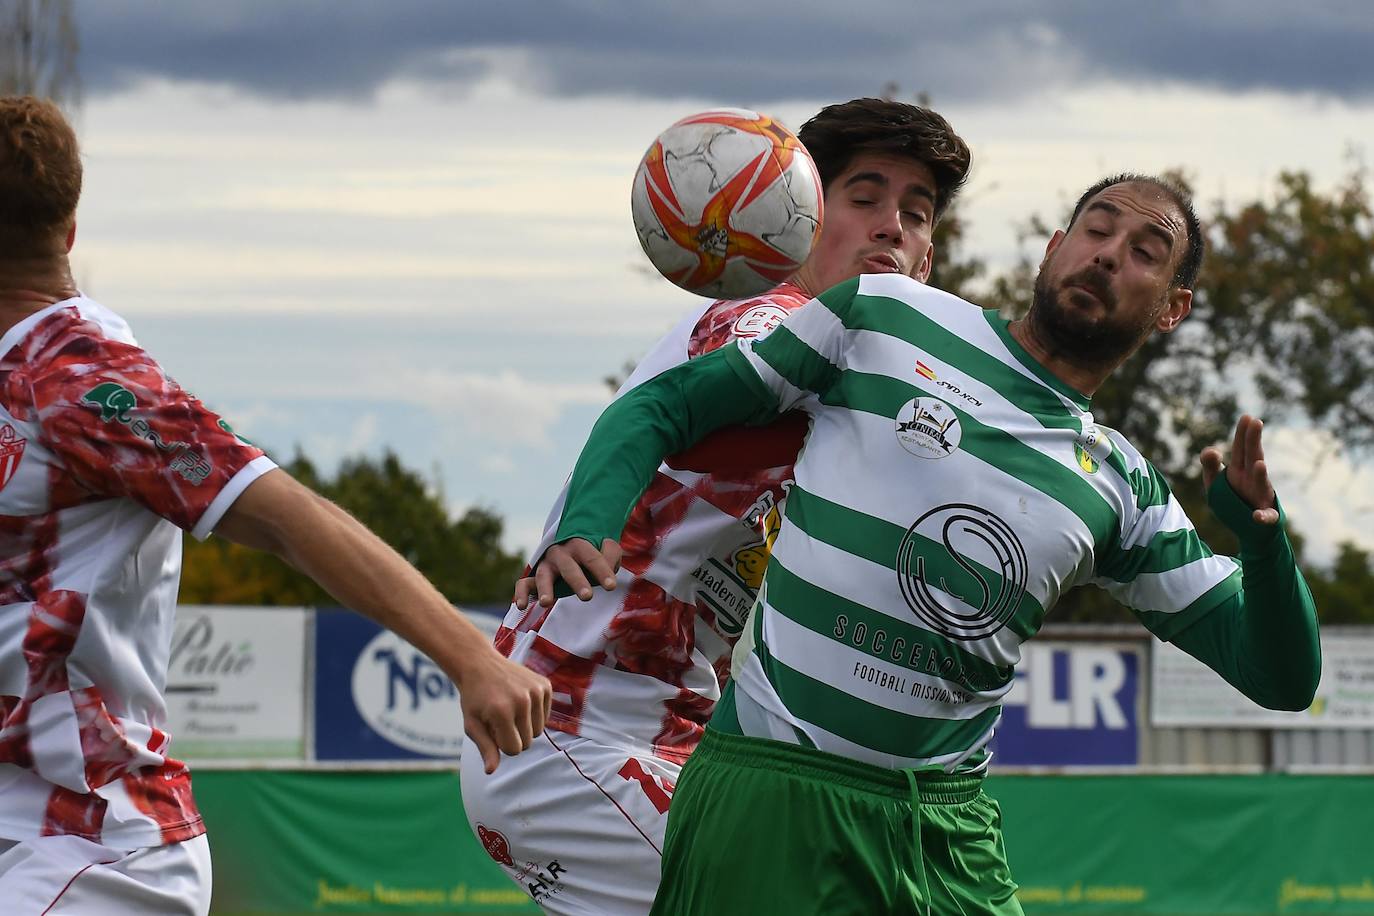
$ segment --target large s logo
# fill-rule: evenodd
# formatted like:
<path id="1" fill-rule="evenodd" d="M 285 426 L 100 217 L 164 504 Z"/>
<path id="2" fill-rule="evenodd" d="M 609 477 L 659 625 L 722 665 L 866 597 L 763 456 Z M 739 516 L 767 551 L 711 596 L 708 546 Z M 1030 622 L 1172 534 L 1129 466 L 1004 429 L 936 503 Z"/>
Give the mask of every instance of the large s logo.
<path id="1" fill-rule="evenodd" d="M 985 509 L 967 504 L 947 504 L 928 511 L 909 528 L 899 547 L 896 566 L 901 593 L 917 617 L 932 630 L 951 639 L 966 641 L 987 637 L 1001 630 L 1012 618 L 1020 606 L 1028 580 L 1028 567 L 1024 547 L 1009 524 Z"/>

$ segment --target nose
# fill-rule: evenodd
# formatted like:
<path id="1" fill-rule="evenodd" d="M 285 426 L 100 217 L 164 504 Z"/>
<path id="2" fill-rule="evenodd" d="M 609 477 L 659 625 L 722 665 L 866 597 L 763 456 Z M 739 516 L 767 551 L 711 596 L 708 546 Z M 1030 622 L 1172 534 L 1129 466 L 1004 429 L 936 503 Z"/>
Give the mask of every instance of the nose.
<path id="1" fill-rule="evenodd" d="M 903 238 L 903 229 L 900 210 L 897 206 L 883 209 L 872 227 L 870 238 L 875 241 L 886 241 L 899 246 Z"/>
<path id="2" fill-rule="evenodd" d="M 1106 241 L 1098 250 L 1093 259 L 1093 263 L 1109 273 L 1114 273 L 1123 260 L 1121 246 L 1127 243 L 1123 240 L 1110 239 Z"/>

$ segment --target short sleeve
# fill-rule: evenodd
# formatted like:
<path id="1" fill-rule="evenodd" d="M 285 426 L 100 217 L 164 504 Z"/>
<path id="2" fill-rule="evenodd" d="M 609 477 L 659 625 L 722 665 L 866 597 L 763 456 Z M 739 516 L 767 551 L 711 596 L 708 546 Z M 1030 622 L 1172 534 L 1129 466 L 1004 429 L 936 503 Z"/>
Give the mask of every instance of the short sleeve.
<path id="1" fill-rule="evenodd" d="M 860 280 L 856 278 L 833 287 L 788 316 L 775 330 L 761 338 L 739 339 L 739 351 L 766 388 L 777 398 L 780 412 L 820 400 L 837 381 L 843 369 L 848 336 L 844 318 L 850 313 Z"/>
<path id="2" fill-rule="evenodd" d="M 233 501 L 255 478 L 275 466 L 262 450 L 237 436 L 221 418 L 169 378 L 149 355 L 135 345 L 105 339 L 88 340 L 89 349 L 80 360 L 58 360 L 32 380 L 34 405 L 44 442 L 79 483 L 97 496 L 129 498 L 203 539 Z"/>
<path id="3" fill-rule="evenodd" d="M 1120 544 L 1099 562 L 1094 581 L 1135 613 L 1142 623 L 1159 638 L 1167 640 L 1242 589 L 1239 565 L 1232 557 L 1214 555 L 1204 542 L 1156 469 L 1147 466 L 1145 473 L 1132 475 L 1134 501 L 1123 529 Z"/>

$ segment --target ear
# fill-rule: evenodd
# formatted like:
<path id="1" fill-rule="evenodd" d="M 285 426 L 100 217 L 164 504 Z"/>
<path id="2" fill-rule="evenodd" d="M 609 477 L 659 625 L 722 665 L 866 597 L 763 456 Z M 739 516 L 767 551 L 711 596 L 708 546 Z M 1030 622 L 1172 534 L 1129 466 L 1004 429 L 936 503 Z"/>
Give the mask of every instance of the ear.
<path id="1" fill-rule="evenodd" d="M 76 223 L 74 219 L 66 236 L 66 250 L 69 254 L 73 247 L 76 236 Z"/>
<path id="2" fill-rule="evenodd" d="M 1193 294 L 1193 290 L 1179 287 L 1170 292 L 1163 310 L 1157 318 L 1155 324 L 1155 329 L 1162 333 L 1172 332 L 1190 313 Z"/>
<path id="3" fill-rule="evenodd" d="M 933 267 L 933 262 L 934 244 L 928 246 L 922 261 L 916 267 L 912 274 L 913 277 L 923 284 L 926 283 Z"/>
<path id="4" fill-rule="evenodd" d="M 1065 236 L 1065 230 L 1056 230 L 1047 243 L 1044 255 L 1041 262 L 1040 267 L 1043 268 L 1045 264 L 1053 253 L 1061 243 Z"/>

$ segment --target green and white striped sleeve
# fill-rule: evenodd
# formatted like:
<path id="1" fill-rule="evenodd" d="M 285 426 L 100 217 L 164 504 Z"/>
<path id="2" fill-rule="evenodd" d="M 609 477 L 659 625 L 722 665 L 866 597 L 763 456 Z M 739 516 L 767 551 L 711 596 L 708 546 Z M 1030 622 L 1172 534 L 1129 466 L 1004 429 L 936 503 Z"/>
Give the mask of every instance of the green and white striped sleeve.
<path id="1" fill-rule="evenodd" d="M 776 400 L 759 382 L 747 365 L 731 361 L 740 359 L 733 346 L 727 346 L 674 367 L 635 387 L 612 403 L 596 422 L 574 468 L 554 543 L 582 537 L 598 547 L 605 538 L 619 539 L 627 518 L 665 456 L 684 450 L 721 426 L 732 424 L 762 424 L 779 416 Z"/>
<path id="2" fill-rule="evenodd" d="M 1095 582 L 1132 611 L 1155 636 L 1166 641 L 1241 590 L 1240 566 L 1233 558 L 1215 555 L 1203 541 L 1157 469 L 1137 457 L 1142 465 L 1130 474 L 1135 503 L 1115 549 L 1099 561 Z"/>
<path id="3" fill-rule="evenodd" d="M 844 366 L 844 350 L 849 335 L 845 320 L 851 309 L 859 288 L 859 278 L 854 278 L 828 290 L 792 314 L 773 332 L 761 339 L 741 341 L 738 350 L 739 361 L 746 362 L 766 388 L 777 399 L 781 412 L 800 406 L 825 394 L 839 378 Z"/>

